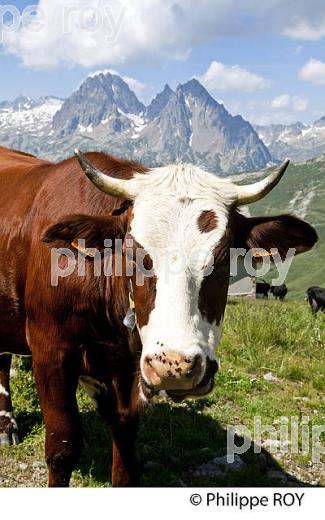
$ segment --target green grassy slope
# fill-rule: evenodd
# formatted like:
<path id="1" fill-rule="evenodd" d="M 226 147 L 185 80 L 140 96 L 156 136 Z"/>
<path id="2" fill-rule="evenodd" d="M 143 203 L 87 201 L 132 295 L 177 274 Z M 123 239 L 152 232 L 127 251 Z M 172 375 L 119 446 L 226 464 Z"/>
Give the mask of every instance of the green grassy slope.
<path id="1" fill-rule="evenodd" d="M 312 426 L 324 424 L 325 412 L 325 363 L 324 352 L 325 320 L 322 314 L 313 319 L 307 302 L 243 301 L 228 302 L 222 339 L 218 352 L 221 362 L 221 368 L 215 379 L 215 389 L 208 398 L 198 401 L 189 400 L 176 405 L 162 398 L 142 417 L 137 447 L 143 486 L 268 486 L 325 485 L 325 455 L 318 463 L 313 463 L 311 450 L 305 453 L 302 449 L 302 422 L 307 416 L 311 440 Z M 47 474 L 44 458 L 44 429 L 31 373 L 25 371 L 19 363 L 12 381 L 14 407 L 22 443 L 16 447 L 0 448 L 0 486 L 46 486 Z M 221 471 L 197 473 L 197 468 L 214 458 L 226 455 L 226 428 L 242 425 L 254 431 L 254 417 L 260 417 L 263 425 L 273 426 L 279 439 L 280 417 L 286 418 L 297 417 L 299 452 L 290 449 L 275 453 L 265 444 L 270 437 L 266 430 L 262 433 L 263 453 L 253 453 L 252 449 L 240 456 L 245 464 L 236 472 Z M 78 396 L 84 430 L 85 444 L 82 457 L 73 474 L 72 486 L 110 486 L 111 442 L 109 434 L 84 393 L 80 389 Z M 236 442 L 241 447 L 243 440 L 240 434 Z M 272 381 L 264 376 L 272 372 Z M 325 433 L 320 440 L 325 447 Z"/>
<path id="2" fill-rule="evenodd" d="M 290 290 L 289 294 L 290 298 L 300 298 L 304 296 L 307 288 L 313 285 L 319 285 L 325 287 L 325 156 L 299 164 L 290 165 L 287 171 L 277 187 L 267 196 L 262 200 L 248 207 L 252 215 L 272 215 L 289 212 L 298 216 L 315 226 L 319 236 L 319 241 L 313 250 L 295 258 L 288 275 L 286 282 Z M 249 174 L 244 183 L 250 180 Z"/>

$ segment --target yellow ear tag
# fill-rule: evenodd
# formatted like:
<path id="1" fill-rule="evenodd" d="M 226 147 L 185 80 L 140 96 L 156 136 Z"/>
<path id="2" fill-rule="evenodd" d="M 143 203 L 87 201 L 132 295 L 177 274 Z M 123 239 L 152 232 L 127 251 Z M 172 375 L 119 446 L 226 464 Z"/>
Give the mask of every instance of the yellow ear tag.
<path id="1" fill-rule="evenodd" d="M 71 241 L 71 246 L 80 252 L 89 257 L 94 258 L 96 253 L 95 252 L 93 249 L 89 248 L 85 248 L 79 245 L 77 241 L 75 239 L 72 243 Z"/>
<path id="2" fill-rule="evenodd" d="M 254 259 L 255 258 L 264 257 L 268 257 L 272 256 L 272 253 L 270 252 L 264 252 L 266 253 L 258 252 L 257 250 L 257 252 L 253 254 Z"/>

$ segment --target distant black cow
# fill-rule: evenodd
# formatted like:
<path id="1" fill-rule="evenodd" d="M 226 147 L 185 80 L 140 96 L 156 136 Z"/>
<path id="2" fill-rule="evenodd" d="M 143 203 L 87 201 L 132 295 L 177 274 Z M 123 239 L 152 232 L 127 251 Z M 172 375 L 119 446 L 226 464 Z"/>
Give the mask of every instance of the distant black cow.
<path id="1" fill-rule="evenodd" d="M 318 286 L 312 286 L 314 287 L 310 287 L 307 291 L 307 297 L 312 310 L 313 314 L 315 314 L 320 310 L 325 313 L 325 288 L 322 288 Z"/>
<path id="2" fill-rule="evenodd" d="M 261 298 L 268 298 L 268 292 L 269 292 L 271 287 L 270 284 L 262 280 L 261 282 L 257 282 L 256 285 L 256 297 Z"/>
<path id="3" fill-rule="evenodd" d="M 278 299 L 281 301 L 283 301 L 288 291 L 288 290 L 285 284 L 283 284 L 279 286 L 272 286 L 270 290 L 270 291 L 276 299 Z"/>

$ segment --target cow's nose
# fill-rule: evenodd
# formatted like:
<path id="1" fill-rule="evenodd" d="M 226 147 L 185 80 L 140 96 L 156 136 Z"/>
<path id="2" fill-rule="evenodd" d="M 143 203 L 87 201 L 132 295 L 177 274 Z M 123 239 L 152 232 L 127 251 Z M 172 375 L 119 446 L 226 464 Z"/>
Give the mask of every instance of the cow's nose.
<path id="1" fill-rule="evenodd" d="M 166 390 L 175 389 L 191 389 L 198 383 L 202 374 L 203 363 L 201 355 L 197 354 L 193 356 L 188 356 L 180 354 L 179 352 L 165 349 L 158 352 L 152 355 L 147 355 L 144 360 L 143 366 L 144 374 L 146 378 L 154 388 Z"/>

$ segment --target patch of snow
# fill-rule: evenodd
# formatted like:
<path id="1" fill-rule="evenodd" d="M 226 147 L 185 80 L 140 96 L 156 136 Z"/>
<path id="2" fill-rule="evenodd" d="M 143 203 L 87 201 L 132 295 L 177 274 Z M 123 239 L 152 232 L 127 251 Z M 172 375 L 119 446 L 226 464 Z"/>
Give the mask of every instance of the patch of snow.
<path id="1" fill-rule="evenodd" d="M 123 114 L 135 124 L 133 125 L 140 126 L 145 124 L 144 118 L 140 115 L 129 113 L 128 113 Z"/>
<path id="2" fill-rule="evenodd" d="M 270 141 L 267 137 L 262 131 L 258 130 L 257 132 L 259 139 L 268 147 L 271 143 L 271 139 Z"/>
<path id="3" fill-rule="evenodd" d="M 279 134 L 275 141 L 280 142 L 287 144 L 302 144 L 308 142 L 317 140 L 321 140 L 325 138 L 325 127 L 319 127 L 311 125 L 309 126 L 306 125 L 298 130 L 297 128 L 293 129 L 289 127 Z M 267 146 L 274 140 L 271 135 L 271 138 L 268 143 L 266 138 L 264 142 Z M 261 131 L 259 135 L 262 135 Z"/>
<path id="4" fill-rule="evenodd" d="M 88 125 L 88 127 L 84 127 L 83 125 L 79 124 L 78 126 L 78 130 L 82 133 L 91 133 L 93 132 L 93 128 L 92 124 Z"/>
<path id="5" fill-rule="evenodd" d="M 63 105 L 63 101 L 55 98 L 47 98 L 31 108 L 19 108 L 17 111 L 12 108 L 0 109 L 0 128 L 16 131 L 16 133 L 25 132 L 36 132 L 36 136 L 43 135 L 45 130 L 52 121 L 54 116 Z"/>
<path id="6" fill-rule="evenodd" d="M 118 109 L 119 113 L 120 113 L 131 121 L 133 128 L 133 132 L 131 136 L 130 135 L 131 139 L 137 139 L 142 130 L 147 126 L 147 122 L 143 116 L 143 113 L 139 114 L 127 113 L 124 112 L 120 109 Z"/>

